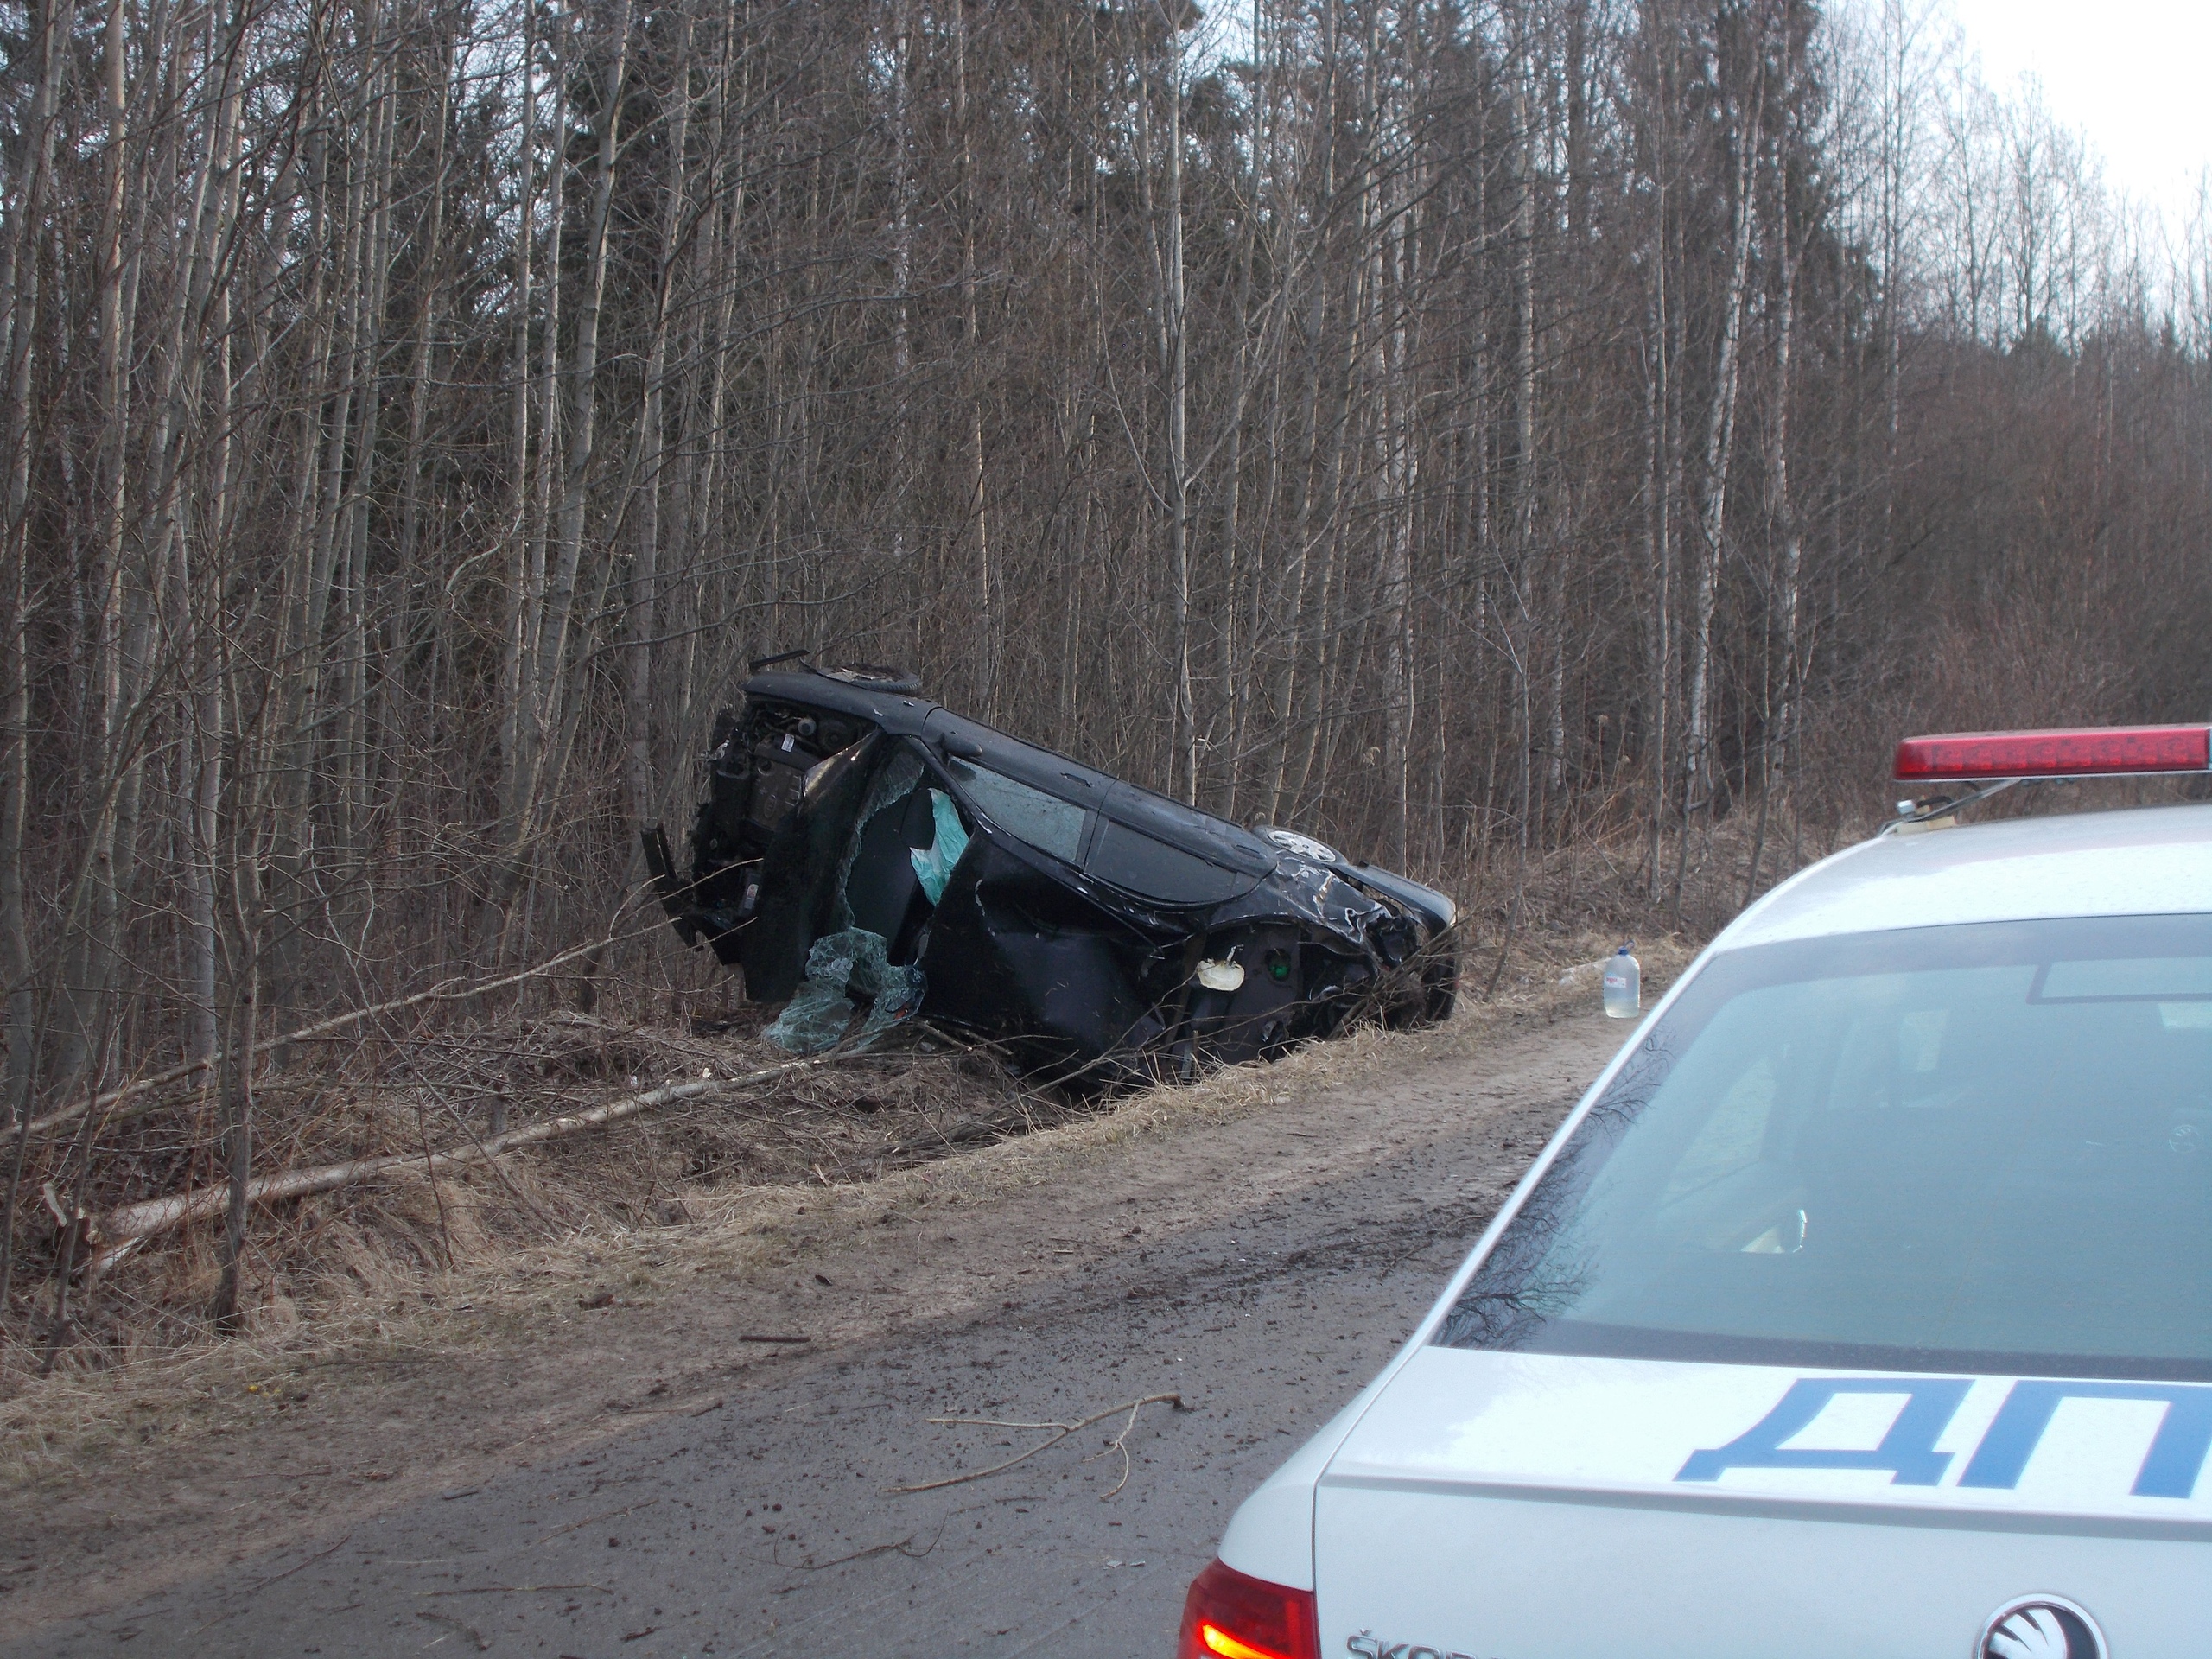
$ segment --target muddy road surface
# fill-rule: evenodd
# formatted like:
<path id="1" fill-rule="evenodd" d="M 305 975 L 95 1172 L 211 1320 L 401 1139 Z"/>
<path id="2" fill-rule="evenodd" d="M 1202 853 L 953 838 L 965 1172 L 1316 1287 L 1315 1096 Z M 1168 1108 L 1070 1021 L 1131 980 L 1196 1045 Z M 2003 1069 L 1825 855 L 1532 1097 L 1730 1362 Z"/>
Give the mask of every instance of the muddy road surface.
<path id="1" fill-rule="evenodd" d="M 745 1274 L 690 1265 L 684 1282 L 574 1315 L 574 1337 L 517 1356 L 492 1344 L 367 1384 L 327 1387 L 277 1425 L 160 1469 L 122 1469 L 102 1495 L 53 1498 L 43 1525 L 9 1541 L 20 1561 L 0 1608 L 10 1655 L 190 1655 L 898 1656 L 1167 1656 L 1184 1593 L 1238 1500 L 1365 1382 L 1429 1304 L 1465 1248 L 1624 1033 L 1602 1018 L 1505 1032 L 1475 1048 L 1314 1071 L 1256 1109 L 1084 1143 L 1023 1181 L 859 1217 Z M 929 1486 L 1008 1460 L 1052 1431 L 933 1421 L 1066 1422 L 1123 1409 L 998 1474 Z M 510 1439 L 482 1432 L 505 1387 Z"/>

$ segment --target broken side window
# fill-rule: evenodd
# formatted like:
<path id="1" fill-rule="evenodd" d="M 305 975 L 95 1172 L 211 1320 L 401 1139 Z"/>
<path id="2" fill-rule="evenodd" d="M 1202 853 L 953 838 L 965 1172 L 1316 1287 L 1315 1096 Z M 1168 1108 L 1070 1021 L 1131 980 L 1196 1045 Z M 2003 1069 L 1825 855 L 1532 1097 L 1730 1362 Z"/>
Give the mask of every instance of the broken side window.
<path id="1" fill-rule="evenodd" d="M 901 902 L 880 919 L 855 915 L 856 883 L 871 891 L 888 880 L 895 884 L 899 899 L 905 900 L 914 886 L 905 831 L 925 770 L 912 745 L 902 742 L 893 751 L 871 783 L 839 866 L 836 880 L 838 920 L 845 926 L 860 925 L 889 936 L 895 933 L 906 906 Z"/>
<path id="2" fill-rule="evenodd" d="M 935 804 L 944 798 L 924 785 L 925 768 L 913 745 L 902 741 L 879 761 L 856 810 L 831 882 L 833 930 L 814 938 L 808 949 L 804 976 L 784 1013 L 765 1033 L 769 1039 L 796 1053 L 821 1052 L 843 1040 L 859 1001 L 869 1001 L 872 1009 L 855 1041 L 863 1046 L 918 1008 L 925 985 L 921 969 L 906 961 L 917 932 L 943 890 L 931 893 L 923 881 L 918 842 L 935 853 L 946 840 Z M 871 758 L 855 751 L 823 762 L 809 779 L 806 799 L 811 806 L 833 790 L 836 765 L 863 765 Z"/>

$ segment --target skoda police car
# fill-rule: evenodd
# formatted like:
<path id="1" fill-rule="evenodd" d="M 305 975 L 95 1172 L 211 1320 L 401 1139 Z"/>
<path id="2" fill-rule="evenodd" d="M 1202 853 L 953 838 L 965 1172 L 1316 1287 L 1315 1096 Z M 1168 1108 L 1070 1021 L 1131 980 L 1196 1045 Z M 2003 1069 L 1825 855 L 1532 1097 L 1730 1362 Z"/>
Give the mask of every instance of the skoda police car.
<path id="1" fill-rule="evenodd" d="M 2212 804 L 1959 824 L 1942 798 L 1904 804 L 1890 830 L 1784 882 L 1729 925 L 1646 1019 L 1548 1145 L 1408 1344 L 1356 1399 L 1243 1504 L 1185 1603 L 1180 1659 L 2202 1659 L 2212 1643 Z M 2212 729 L 2198 727 L 1915 738 L 1898 748 L 1900 779 L 1989 793 L 2018 779 L 2212 771 Z"/>

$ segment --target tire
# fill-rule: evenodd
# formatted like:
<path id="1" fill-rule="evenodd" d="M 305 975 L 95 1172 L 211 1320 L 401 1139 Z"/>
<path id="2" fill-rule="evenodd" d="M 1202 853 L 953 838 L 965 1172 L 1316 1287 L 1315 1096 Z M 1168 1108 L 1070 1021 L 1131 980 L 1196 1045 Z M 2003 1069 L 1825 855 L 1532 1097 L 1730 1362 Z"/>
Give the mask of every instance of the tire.
<path id="1" fill-rule="evenodd" d="M 898 695 L 910 695 L 921 691 L 922 683 L 919 675 L 910 671 L 885 665 L 861 664 L 842 665 L 817 671 L 824 677 L 863 689 Z"/>

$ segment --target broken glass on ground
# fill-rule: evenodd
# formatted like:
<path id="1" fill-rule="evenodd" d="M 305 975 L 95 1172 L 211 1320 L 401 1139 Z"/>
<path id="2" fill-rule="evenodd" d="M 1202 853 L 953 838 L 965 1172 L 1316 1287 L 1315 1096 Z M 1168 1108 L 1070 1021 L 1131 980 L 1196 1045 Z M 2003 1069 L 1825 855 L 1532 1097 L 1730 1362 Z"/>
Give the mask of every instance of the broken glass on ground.
<path id="1" fill-rule="evenodd" d="M 918 967 L 889 963 L 885 938 L 865 929 L 848 928 L 816 940 L 810 948 L 806 976 L 781 1014 L 764 1032 L 768 1039 L 794 1054 L 812 1055 L 840 1046 L 855 1014 L 855 996 L 869 1001 L 869 1012 L 849 1050 L 866 1048 L 886 1031 L 913 1014 L 920 1006 L 925 979 Z"/>

